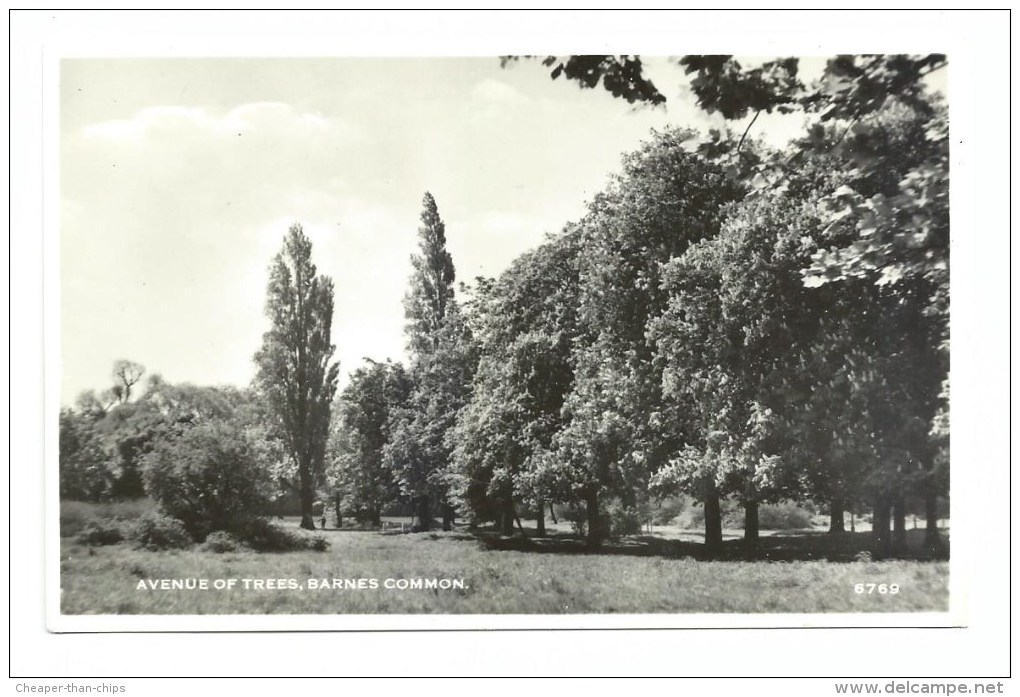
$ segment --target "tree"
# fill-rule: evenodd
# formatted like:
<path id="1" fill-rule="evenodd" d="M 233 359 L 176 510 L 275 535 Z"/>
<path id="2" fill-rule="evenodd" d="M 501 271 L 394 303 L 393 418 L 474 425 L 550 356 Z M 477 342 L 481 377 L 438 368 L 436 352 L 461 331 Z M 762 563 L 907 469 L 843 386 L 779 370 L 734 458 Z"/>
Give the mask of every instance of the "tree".
<path id="1" fill-rule="evenodd" d="M 454 303 L 454 291 L 455 271 L 451 255 L 446 247 L 445 225 L 439 214 L 435 200 L 430 192 L 425 192 L 421 217 L 422 225 L 418 228 L 419 244 L 419 253 L 411 256 L 413 271 L 409 288 L 404 300 L 408 346 L 413 355 L 420 356 L 430 353 L 438 347 L 439 335 L 450 308 Z"/>
<path id="2" fill-rule="evenodd" d="M 301 528 L 314 529 L 312 514 L 317 481 L 323 474 L 331 405 L 337 385 L 338 365 L 331 362 L 335 347 L 330 341 L 333 306 L 333 285 L 330 278 L 319 275 L 311 259 L 312 245 L 299 224 L 290 228 L 281 251 L 272 262 L 267 294 L 266 313 L 272 325 L 264 335 L 262 348 L 254 355 L 257 367 L 256 386 L 265 398 L 298 471 L 301 512 Z"/>
<path id="3" fill-rule="evenodd" d="M 233 418 L 238 410 L 250 401 L 248 394 L 233 388 L 170 384 L 157 375 L 150 376 L 145 390 L 137 400 L 128 401 L 145 370 L 140 365 L 118 360 L 113 373 L 122 382 L 107 391 L 110 401 L 104 402 L 91 390 L 81 393 L 74 408 L 61 410 L 60 468 L 62 497 L 91 499 L 140 497 L 145 494 L 142 472 L 143 458 L 162 442 L 175 438 L 190 426 L 207 421 Z M 113 397 L 115 390 L 120 397 Z"/>
<path id="4" fill-rule="evenodd" d="M 731 56 L 683 56 L 675 60 L 687 75 L 699 108 L 732 121 L 749 118 L 740 135 L 712 130 L 707 138 L 691 139 L 691 149 L 720 165 L 728 177 L 747 183 L 751 197 L 810 191 L 823 230 L 814 235 L 811 257 L 801 260 L 800 283 L 815 290 L 828 285 L 850 285 L 859 294 L 859 281 L 882 287 L 866 307 L 882 321 L 851 322 L 869 343 L 855 359 L 872 367 L 849 369 L 836 381 L 853 395 L 850 404 L 865 407 L 865 394 L 878 401 L 866 409 L 866 425 L 858 434 L 829 434 L 834 449 L 813 438 L 813 448 L 828 451 L 828 465 L 813 469 L 837 506 L 839 489 L 862 487 L 874 493 L 889 487 L 895 500 L 916 476 L 919 457 L 932 547 L 939 546 L 935 523 L 937 494 L 945 488 L 948 459 L 949 272 L 948 133 L 945 105 L 928 88 L 928 75 L 948 65 L 944 54 L 920 56 L 888 55 L 837 56 L 827 60 L 820 79 L 809 84 L 800 79 L 800 59 L 784 57 L 747 67 Z M 591 88 L 601 82 L 610 92 L 631 102 L 664 105 L 667 98 L 644 76 L 640 56 L 549 56 L 543 59 L 555 79 L 562 76 Z M 804 113 L 808 125 L 804 136 L 782 152 L 760 152 L 748 137 L 761 113 Z M 848 347 L 832 322 L 818 334 L 818 348 L 836 360 L 860 353 L 860 347 Z M 872 464 L 852 473 L 832 464 L 869 452 L 876 454 Z M 831 185 L 819 184 L 816 165 L 827 158 L 837 177 L 822 175 Z M 876 519 L 887 518 L 886 492 L 876 500 Z M 903 504 L 895 504 L 896 528 L 902 531 Z M 927 437 L 918 437 L 918 419 L 927 420 Z M 887 320 L 885 341 L 877 328 Z M 902 418 L 884 419 L 877 414 L 899 414 Z M 824 336 L 834 340 L 825 348 Z"/>
<path id="5" fill-rule="evenodd" d="M 384 451 L 387 462 L 397 474 L 403 495 L 413 503 L 420 530 L 430 530 L 434 511 L 441 508 L 444 531 L 452 528 L 455 510 L 448 491 L 448 471 L 453 447 L 452 432 L 460 411 L 470 398 L 473 376 L 478 362 L 477 349 L 471 332 L 457 306 L 452 304 L 435 341 L 435 350 L 415 357 L 410 373 L 412 386 L 405 407 L 394 409 L 390 438 Z"/>
<path id="6" fill-rule="evenodd" d="M 828 222 L 837 222 L 854 212 L 860 236 L 847 246 L 818 250 L 804 273 L 805 282 L 815 285 L 861 276 L 886 285 L 911 276 L 922 276 L 929 282 L 928 300 L 932 312 L 942 316 L 948 353 L 948 296 L 949 248 L 948 207 L 948 124 L 944 107 L 927 89 L 926 78 L 949 64 L 944 54 L 892 55 L 839 55 L 828 60 L 818 81 L 807 85 L 799 78 L 800 58 L 784 56 L 750 68 L 729 55 L 688 55 L 674 59 L 689 78 L 689 87 L 699 107 L 733 121 L 752 116 L 739 139 L 726 140 L 716 131 L 697 147 L 700 153 L 719 161 L 730 175 L 756 181 L 759 188 L 782 188 L 810 152 L 838 152 L 850 159 L 858 176 L 830 194 Z M 561 76 L 590 88 L 602 81 L 607 90 L 631 103 L 664 105 L 667 98 L 645 77 L 639 56 L 546 56 L 541 63 L 552 67 L 553 80 Z M 761 161 L 741 148 L 759 115 L 775 111 L 787 114 L 800 111 L 810 118 L 807 134 L 792 150 Z M 906 149 L 886 138 L 886 115 L 897 110 L 910 110 L 923 125 L 923 138 L 915 139 Z M 868 192 L 867 182 L 894 172 L 895 176 L 882 191 Z M 840 134 L 835 140 L 827 136 L 826 126 L 835 126 Z M 905 154 L 911 159 L 910 167 L 900 167 Z M 505 66 L 514 57 L 504 57 Z"/>
<path id="7" fill-rule="evenodd" d="M 573 379 L 570 358 L 576 332 L 577 258 L 576 230 L 569 230 L 517 258 L 495 283 L 485 285 L 471 306 L 474 310 L 471 317 L 480 356 L 469 403 L 461 413 L 452 435 L 454 447 L 449 477 L 451 492 L 461 506 L 477 520 L 497 519 L 507 535 L 518 518 L 517 503 L 521 501 L 537 520 L 539 535 L 544 534 L 544 508 L 547 502 L 565 498 L 543 474 L 544 454 L 560 426 L 560 411 Z"/>
<path id="8" fill-rule="evenodd" d="M 555 438 L 561 478 L 571 482 L 572 493 L 587 508 L 589 545 L 597 546 L 603 529 L 600 507 L 606 498 L 618 496 L 626 507 L 638 506 L 646 495 L 649 475 L 694 436 L 683 423 L 664 428 L 661 368 L 654 363 L 654 346 L 647 336 L 648 323 L 664 310 L 669 296 L 662 290 L 663 266 L 699 241 L 717 235 L 724 205 L 743 194 L 743 186 L 728 179 L 720 168 L 688 150 L 691 132 L 682 130 L 660 132 L 624 159 L 623 171 L 606 191 L 597 196 L 579 225 L 585 252 L 579 259 L 579 321 L 582 336 L 575 345 L 573 387 L 564 404 L 564 425 Z M 697 496 L 716 496 L 712 491 L 698 491 Z"/>
<path id="9" fill-rule="evenodd" d="M 61 409 L 59 417 L 59 490 L 61 499 L 89 501 L 101 501 L 111 496 L 116 480 L 116 475 L 96 427 L 97 418 L 88 412 L 77 412 L 71 409 Z"/>
<path id="10" fill-rule="evenodd" d="M 242 424 L 232 420 L 217 419 L 195 424 L 173 437 L 162 440 L 145 456 L 143 469 L 146 489 L 165 513 L 180 520 L 194 540 L 201 541 L 210 533 L 217 530 L 238 531 L 242 526 L 265 510 L 274 490 L 266 463 L 260 458 L 258 449 L 248 438 Z"/>
<path id="11" fill-rule="evenodd" d="M 408 291 L 404 300 L 408 346 L 411 356 L 410 372 L 413 388 L 407 407 L 395 413 L 390 441 L 385 450 L 386 460 L 398 476 L 403 495 L 412 501 L 422 531 L 431 529 L 435 507 L 442 507 L 443 529 L 451 529 L 455 512 L 447 496 L 445 477 L 452 447 L 447 436 L 455 421 L 458 409 L 466 403 L 476 360 L 470 331 L 455 301 L 454 292 L 455 271 L 451 256 L 446 247 L 445 225 L 439 214 L 435 199 L 426 191 L 419 230 L 419 253 L 411 256 L 413 270 Z"/>
<path id="12" fill-rule="evenodd" d="M 382 510 L 396 500 L 400 492 L 399 481 L 384 459 L 384 449 L 388 440 L 394 412 L 406 406 L 411 390 L 410 379 L 401 364 L 371 362 L 352 374 L 351 379 L 339 397 L 335 422 L 331 432 L 329 478 L 337 496 L 340 511 L 352 512 L 360 522 L 380 526 Z"/>
<path id="13" fill-rule="evenodd" d="M 133 387 L 140 381 L 145 371 L 144 367 L 137 363 L 123 359 L 115 362 L 113 370 L 113 375 L 115 383 L 112 389 L 112 393 L 120 403 L 126 403 L 130 401 Z"/>

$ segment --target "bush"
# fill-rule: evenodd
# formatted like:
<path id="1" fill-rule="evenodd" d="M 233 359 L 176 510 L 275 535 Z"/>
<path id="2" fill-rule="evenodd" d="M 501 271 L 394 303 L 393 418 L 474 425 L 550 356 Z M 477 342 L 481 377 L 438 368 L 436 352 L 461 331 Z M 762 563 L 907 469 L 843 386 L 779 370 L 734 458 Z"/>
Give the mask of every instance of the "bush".
<path id="1" fill-rule="evenodd" d="M 314 537 L 310 537 L 306 539 L 306 548 L 312 551 L 323 552 L 328 550 L 330 546 L 329 541 L 319 535 Z"/>
<path id="2" fill-rule="evenodd" d="M 154 504 L 150 499 L 142 498 L 100 503 L 95 503 L 64 499 L 60 500 L 60 534 L 64 537 L 73 536 L 83 531 L 90 522 L 102 519 L 111 519 L 123 522 L 133 520 L 147 512 L 154 510 Z"/>
<path id="3" fill-rule="evenodd" d="M 608 519 L 610 534 L 615 537 L 638 534 L 642 532 L 643 520 L 638 509 L 621 505 L 617 503 L 613 503 L 608 508 L 606 512 Z"/>
<path id="4" fill-rule="evenodd" d="M 87 522 L 75 538 L 78 543 L 94 546 L 110 545 L 122 542 L 124 538 L 120 525 L 117 521 L 106 519 L 95 519 Z"/>
<path id="5" fill-rule="evenodd" d="M 558 519 L 570 521 L 573 532 L 578 536 L 582 536 L 586 535 L 587 527 L 587 513 L 583 505 L 579 506 L 571 505 L 570 506 L 561 508 L 557 513 Z"/>
<path id="6" fill-rule="evenodd" d="M 91 509 L 91 505 L 83 502 L 75 501 L 62 500 L 60 504 L 60 514 L 59 523 L 61 536 L 66 537 L 72 536 L 85 530 L 88 523 L 94 519 L 95 515 Z"/>
<path id="7" fill-rule="evenodd" d="M 153 551 L 188 548 L 193 544 L 193 540 L 181 521 L 154 512 L 143 516 L 136 521 L 131 530 L 130 536 L 136 547 Z"/>
<path id="8" fill-rule="evenodd" d="M 264 518 L 252 518 L 239 525 L 234 531 L 234 536 L 252 549 L 261 552 L 282 552 L 306 550 L 319 551 L 326 551 L 329 547 L 328 541 L 324 538 L 317 536 L 309 536 L 297 530 L 289 530 L 279 526 Z"/>
<path id="9" fill-rule="evenodd" d="M 737 501 L 725 498 L 720 498 L 720 513 L 723 528 L 742 528 L 744 523 L 744 508 Z M 686 529 L 703 529 L 705 525 L 705 515 L 703 502 L 696 502 L 679 515 L 675 523 L 680 527 Z"/>
<path id="10" fill-rule="evenodd" d="M 759 529 L 784 530 L 808 528 L 812 527 L 814 514 L 792 502 L 784 502 L 779 504 L 763 505 L 759 507 Z"/>
<path id="11" fill-rule="evenodd" d="M 686 510 L 690 508 L 688 502 L 682 497 L 668 497 L 652 504 L 650 508 L 651 522 L 655 525 L 666 525 L 671 523 Z"/>
<path id="12" fill-rule="evenodd" d="M 788 502 L 776 504 L 761 504 L 758 513 L 760 530 L 786 530 L 808 528 L 812 527 L 814 515 L 794 502 Z M 745 509 L 741 503 L 733 499 L 724 498 L 720 502 L 720 508 L 723 528 L 734 529 L 743 529 L 745 521 Z M 676 521 L 679 526 L 688 529 L 699 529 L 704 527 L 704 505 L 699 503 L 681 514 Z"/>
<path id="13" fill-rule="evenodd" d="M 240 542 L 230 533 L 223 531 L 214 531 L 207 536 L 200 548 L 204 552 L 221 553 L 234 552 L 243 550 L 246 547 Z"/>
<path id="14" fill-rule="evenodd" d="M 144 459 L 143 472 L 146 489 L 167 514 L 180 520 L 194 540 L 202 540 L 211 532 L 217 530 L 235 530 L 267 508 L 273 488 L 267 468 L 262 465 L 258 450 L 239 425 L 228 421 L 214 421 L 191 426 L 175 437 L 160 443 Z"/>

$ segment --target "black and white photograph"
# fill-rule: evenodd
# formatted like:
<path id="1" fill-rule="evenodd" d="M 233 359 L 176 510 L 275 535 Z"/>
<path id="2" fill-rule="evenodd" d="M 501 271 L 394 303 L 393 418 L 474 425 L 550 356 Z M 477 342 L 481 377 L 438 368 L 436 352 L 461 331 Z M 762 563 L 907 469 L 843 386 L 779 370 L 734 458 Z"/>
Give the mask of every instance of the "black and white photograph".
<path id="1" fill-rule="evenodd" d="M 853 52 L 733 42 L 728 53 L 684 50 L 599 55 L 548 42 L 493 45 L 487 53 L 230 52 L 61 50 L 46 55 L 47 176 L 46 293 L 46 628 L 51 632 L 262 630 L 956 627 L 966 625 L 974 575 L 953 560 L 975 553 L 953 535 L 975 503 L 962 479 L 1002 464 L 950 456 L 952 412 L 958 387 L 955 261 L 963 217 L 950 212 L 958 71 L 947 47 Z"/>
<path id="2" fill-rule="evenodd" d="M 368 59 L 67 59 L 61 62 L 61 390 L 59 471 L 61 614 L 782 613 L 947 611 L 950 552 L 949 185 L 945 54 L 800 57 L 575 55 Z"/>

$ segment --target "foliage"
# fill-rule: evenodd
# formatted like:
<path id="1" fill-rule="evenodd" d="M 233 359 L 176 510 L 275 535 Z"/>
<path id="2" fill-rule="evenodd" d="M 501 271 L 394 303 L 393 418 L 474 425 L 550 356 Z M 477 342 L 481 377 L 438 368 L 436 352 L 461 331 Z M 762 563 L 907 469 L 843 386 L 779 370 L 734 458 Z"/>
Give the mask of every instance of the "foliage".
<path id="1" fill-rule="evenodd" d="M 129 537 L 137 548 L 155 551 L 178 549 L 185 549 L 191 547 L 194 541 L 192 536 L 180 520 L 158 513 L 147 513 L 135 520 L 129 531 Z"/>
<path id="2" fill-rule="evenodd" d="M 59 416 L 59 488 L 61 498 L 85 501 L 98 501 L 108 498 L 112 493 L 116 479 L 116 474 L 95 428 L 94 417 L 67 409 L 62 409 Z"/>
<path id="3" fill-rule="evenodd" d="M 690 425 L 675 408 L 672 423 L 664 414 L 661 367 L 654 362 L 654 346 L 647 336 L 648 323 L 662 311 L 669 297 L 662 289 L 663 266 L 699 241 L 717 234 L 725 204 L 740 196 L 743 187 L 728 180 L 720 169 L 685 148 L 690 132 L 674 130 L 656 134 L 636 152 L 625 157 L 623 171 L 590 205 L 588 215 L 579 223 L 584 250 L 579 266 L 579 316 L 583 339 L 575 344 L 573 358 L 574 382 L 563 408 L 564 424 L 554 438 L 554 456 L 545 459 L 546 465 L 555 469 L 555 478 L 567 485 L 571 497 L 585 502 L 598 521 L 598 499 L 617 495 L 632 505 L 645 499 L 650 475 L 670 454 L 681 449 Z M 589 541 L 597 545 L 599 530 L 588 526 Z"/>
<path id="4" fill-rule="evenodd" d="M 561 499 L 556 482 L 544 473 L 541 454 L 549 448 L 560 423 L 561 407 L 574 378 L 569 359 L 576 334 L 577 235 L 568 231 L 521 257 L 496 281 L 487 285 L 475 300 L 469 320 L 474 329 L 479 356 L 469 401 L 461 413 L 449 440 L 453 443 L 452 461 L 447 476 L 452 497 L 477 520 L 502 516 L 505 529 L 510 526 L 516 500 L 522 500 L 528 508 L 539 509 L 547 501 Z"/>
<path id="5" fill-rule="evenodd" d="M 455 271 L 451 255 L 446 247 L 445 224 L 439 214 L 436 202 L 431 193 L 426 192 L 422 202 L 421 225 L 418 230 L 419 253 L 411 256 L 413 271 L 410 285 L 404 301 L 407 324 L 408 349 L 415 355 L 427 354 L 437 347 L 439 333 L 450 308 L 454 303 L 454 291 Z"/>
<path id="6" fill-rule="evenodd" d="M 333 285 L 330 278 L 318 275 L 311 258 L 312 245 L 300 226 L 296 224 L 290 228 L 282 250 L 271 263 L 266 308 L 272 327 L 264 336 L 262 346 L 255 356 L 257 368 L 256 385 L 268 404 L 287 449 L 297 468 L 302 509 L 302 527 L 314 529 L 311 509 L 316 481 L 323 475 L 331 405 L 337 385 L 338 365 L 330 362 L 336 347 L 330 341 L 333 306 Z"/>
<path id="7" fill-rule="evenodd" d="M 330 541 L 321 536 L 313 536 L 306 539 L 305 548 L 311 551 L 320 552 L 327 552 L 330 548 Z"/>
<path id="8" fill-rule="evenodd" d="M 124 500 L 96 503 L 62 499 L 60 503 L 60 533 L 62 537 L 72 536 L 83 530 L 87 524 L 93 521 L 114 520 L 121 524 L 130 522 L 155 509 L 155 504 L 151 499 L 143 498 L 142 499 Z"/>
<path id="9" fill-rule="evenodd" d="M 412 385 L 406 406 L 393 411 L 389 441 L 383 451 L 385 462 L 397 476 L 402 495 L 413 502 L 419 527 L 425 531 L 431 528 L 435 507 L 442 506 L 444 527 L 451 526 L 453 513 L 445 476 L 452 448 L 448 436 L 455 422 L 457 413 L 467 401 L 477 358 L 472 333 L 455 300 L 453 286 L 455 275 L 452 259 L 446 248 L 445 225 L 439 215 L 434 197 L 425 193 L 419 231 L 419 254 L 411 256 L 413 271 L 405 301 L 406 331 L 411 358 L 410 374 Z"/>
<path id="10" fill-rule="evenodd" d="M 141 379 L 146 369 L 140 364 L 125 359 L 121 359 L 114 362 L 113 372 L 113 376 L 115 383 L 111 390 L 112 394 L 117 400 L 121 404 L 129 402 L 132 394 L 132 389 Z"/>
<path id="11" fill-rule="evenodd" d="M 792 502 L 787 501 L 774 504 L 764 505 L 759 508 L 758 514 L 760 528 L 770 530 L 811 529 L 814 514 Z"/>
<path id="12" fill-rule="evenodd" d="M 327 550 L 329 546 L 328 541 L 321 537 L 308 535 L 298 531 L 285 528 L 263 517 L 252 517 L 241 522 L 232 532 L 235 537 L 253 550 L 260 552 L 288 552 L 304 550 L 309 550 L 321 552 Z"/>
<path id="13" fill-rule="evenodd" d="M 175 438 L 160 442 L 145 459 L 144 470 L 146 489 L 166 513 L 182 521 L 191 536 L 200 541 L 214 530 L 232 530 L 252 516 L 259 514 L 268 503 L 273 487 L 264 463 L 259 460 L 258 452 L 236 421 L 213 421 L 189 427 Z"/>
<path id="14" fill-rule="evenodd" d="M 643 526 L 646 521 L 640 510 L 633 506 L 627 506 L 614 502 L 607 507 L 606 514 L 609 520 L 609 529 L 612 537 L 620 537 L 642 533 Z"/>
<path id="15" fill-rule="evenodd" d="M 115 401 L 108 405 L 101 405 L 93 391 L 86 391 L 79 397 L 76 409 L 62 409 L 60 416 L 60 484 L 62 498 L 89 501 L 98 501 L 134 499 L 143 496 L 142 460 L 158 443 L 174 437 L 194 424 L 213 419 L 226 419 L 245 411 L 251 401 L 250 393 L 232 388 L 210 387 L 167 383 L 158 375 L 151 376 L 143 393 L 137 395 L 137 386 L 144 371 L 143 366 L 127 361 L 117 361 L 115 372 L 123 382 L 121 396 L 139 396 L 135 401 Z"/>
<path id="16" fill-rule="evenodd" d="M 235 536 L 228 532 L 220 530 L 211 532 L 199 548 L 203 551 L 219 554 L 231 552 L 236 552 L 245 549 L 245 545 L 238 540 Z"/>
<path id="17" fill-rule="evenodd" d="M 384 449 L 388 441 L 395 411 L 406 408 L 411 390 L 411 380 L 401 364 L 369 362 L 369 365 L 360 368 L 352 374 L 350 381 L 341 394 L 335 409 L 335 418 L 330 438 L 327 477 L 340 499 L 341 510 L 352 514 L 362 523 L 379 525 L 382 510 L 397 500 L 400 490 L 399 482 L 384 457 Z"/>
<path id="18" fill-rule="evenodd" d="M 857 234 L 841 245 L 820 246 L 802 269 L 804 283 L 811 287 L 860 278 L 888 286 L 909 280 L 924 287 L 920 301 L 939 326 L 940 349 L 948 356 L 949 260 L 948 191 L 948 124 L 944 105 L 927 88 L 929 74 L 947 67 L 947 56 L 940 54 L 915 56 L 891 55 L 841 55 L 828 59 L 818 81 L 807 84 L 799 78 L 800 58 L 784 57 L 745 67 L 732 56 L 682 56 L 675 59 L 689 77 L 689 86 L 700 108 L 733 121 L 754 114 L 738 140 L 715 131 L 694 148 L 705 156 L 719 161 L 730 175 L 748 181 L 756 190 L 787 190 L 811 154 L 830 154 L 845 157 L 847 178 L 840 186 L 818 194 L 827 225 L 852 226 Z M 615 96 L 653 105 L 666 103 L 665 97 L 645 76 L 638 56 L 547 56 L 542 64 L 553 67 L 553 79 L 562 75 L 591 88 L 601 79 Z M 741 148 L 760 113 L 799 111 L 808 117 L 807 133 L 789 151 L 762 156 Z M 946 398 L 932 429 L 938 434 L 948 420 L 948 402 Z M 625 89 L 612 89 L 620 74 L 626 74 Z M 948 375 L 948 359 L 942 373 Z"/>
<path id="19" fill-rule="evenodd" d="M 118 521 L 106 519 L 94 519 L 87 522 L 84 527 L 75 538 L 78 543 L 94 546 L 109 545 L 120 543 L 124 540 L 124 534 Z"/>
<path id="20" fill-rule="evenodd" d="M 556 56 L 547 56 L 542 59 L 542 64 L 546 66 L 554 66 L 551 75 L 554 80 L 562 76 L 569 80 L 576 80 L 581 88 L 594 88 L 601 82 L 604 88 L 614 96 L 626 99 L 629 103 L 644 102 L 661 105 L 666 99 L 643 74 L 642 64 L 639 56 L 613 56 L 577 55 L 561 59 Z M 504 66 L 519 58 L 515 56 L 502 56 L 501 61 Z"/>

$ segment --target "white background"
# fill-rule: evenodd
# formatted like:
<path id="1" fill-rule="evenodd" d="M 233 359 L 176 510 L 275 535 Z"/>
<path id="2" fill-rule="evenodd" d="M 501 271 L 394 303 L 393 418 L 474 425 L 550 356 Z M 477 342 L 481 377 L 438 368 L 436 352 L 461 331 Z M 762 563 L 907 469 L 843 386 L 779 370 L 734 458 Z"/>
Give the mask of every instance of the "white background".
<path id="1" fill-rule="evenodd" d="M 1010 532 L 1008 359 L 1010 278 L 1009 215 L 1009 16 L 1004 13 L 879 12 L 693 13 L 326 13 L 14 13 L 11 40 L 10 450 L 11 676 L 415 675 L 1002 676 L 1009 674 Z M 44 187 L 55 183 L 54 143 L 44 143 L 43 58 L 47 55 L 461 55 L 604 53 L 616 51 L 656 55 L 733 52 L 749 55 L 812 55 L 845 52 L 949 53 L 952 154 L 953 452 L 953 601 L 965 601 L 967 629 L 732 629 L 630 632 L 547 632 L 53 635 L 45 632 L 43 542 L 58 520 L 44 512 L 44 373 L 56 347 L 43 335 L 57 309 L 44 294 Z M 185 684 L 131 682 L 132 694 L 170 694 L 194 688 Z M 783 694 L 832 694 L 831 680 L 787 684 Z M 296 687 L 263 681 L 238 688 L 273 693 Z M 407 682 L 396 688 L 418 692 L 421 687 Z M 731 685 L 740 692 L 760 684 Z M 300 691 L 322 688 L 305 682 Z"/>

